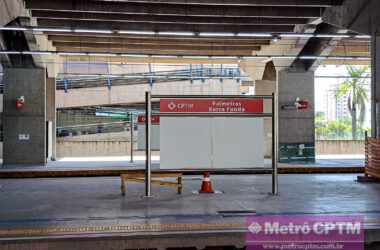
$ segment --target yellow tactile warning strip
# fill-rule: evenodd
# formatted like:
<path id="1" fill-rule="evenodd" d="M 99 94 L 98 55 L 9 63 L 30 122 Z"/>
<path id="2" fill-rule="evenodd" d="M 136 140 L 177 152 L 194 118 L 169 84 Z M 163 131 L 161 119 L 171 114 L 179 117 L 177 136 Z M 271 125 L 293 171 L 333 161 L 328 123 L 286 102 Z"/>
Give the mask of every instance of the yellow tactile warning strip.
<path id="1" fill-rule="evenodd" d="M 131 234 L 151 232 L 161 232 L 165 233 L 172 232 L 180 232 L 203 231 L 239 230 L 244 230 L 246 225 L 242 222 L 232 222 L 230 223 L 197 223 L 193 224 L 189 223 L 159 224 L 142 224 L 120 225 L 98 226 L 61 227 L 32 228 L 19 229 L 0 229 L 0 238 L 19 237 L 27 237 L 67 235 L 79 234 L 116 233 Z"/>
<path id="2" fill-rule="evenodd" d="M 225 231 L 238 232 L 245 232 L 246 228 L 245 222 L 225 222 L 221 223 L 183 223 L 161 224 L 140 224 L 120 225 L 98 226 L 59 227 L 33 228 L 4 229 L 0 229 L 0 238 L 42 237 L 56 236 L 98 234 L 116 234 L 114 233 L 124 234 L 153 233 L 160 233 L 199 232 L 221 232 Z M 371 227 L 380 228 L 380 220 L 369 220 L 364 223 L 366 228 Z"/>

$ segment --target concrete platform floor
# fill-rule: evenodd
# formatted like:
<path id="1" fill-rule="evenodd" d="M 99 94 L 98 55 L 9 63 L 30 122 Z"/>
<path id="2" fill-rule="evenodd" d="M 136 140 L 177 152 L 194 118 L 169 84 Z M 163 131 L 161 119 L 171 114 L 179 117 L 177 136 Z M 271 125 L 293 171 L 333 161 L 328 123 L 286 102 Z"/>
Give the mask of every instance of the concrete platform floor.
<path id="1" fill-rule="evenodd" d="M 269 175 L 252 176 L 213 176 L 213 183 L 215 188 L 223 192 L 222 194 L 200 195 L 193 194 L 200 186 L 201 176 L 185 177 L 184 184 L 184 192 L 181 196 L 176 194 L 174 188 L 153 186 L 153 198 L 144 198 L 144 185 L 136 183 L 127 183 L 127 196 L 120 196 L 120 183 L 119 178 L 110 177 L 84 178 L 35 179 L 0 179 L 0 237 L 12 237 L 11 230 L 34 229 L 43 234 L 43 229 L 65 227 L 74 228 L 71 233 L 79 233 L 74 229 L 94 226 L 102 226 L 154 224 L 163 225 L 183 223 L 197 223 L 220 222 L 226 220 L 237 221 L 244 224 L 244 216 L 255 211 L 260 215 L 270 214 L 287 215 L 314 214 L 360 214 L 365 216 L 368 225 L 375 228 L 380 228 L 380 183 L 371 183 L 365 184 L 356 182 L 357 175 L 347 174 L 320 174 L 316 175 L 280 175 L 279 196 L 273 196 L 269 194 L 271 187 L 271 179 Z M 161 227 L 164 232 L 166 227 Z"/>

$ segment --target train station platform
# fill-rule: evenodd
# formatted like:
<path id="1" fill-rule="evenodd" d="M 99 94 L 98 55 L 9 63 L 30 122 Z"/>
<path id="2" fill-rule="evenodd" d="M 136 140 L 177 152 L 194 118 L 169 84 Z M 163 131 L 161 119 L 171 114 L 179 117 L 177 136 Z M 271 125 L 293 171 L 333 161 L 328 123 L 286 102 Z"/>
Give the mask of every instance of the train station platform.
<path id="1" fill-rule="evenodd" d="M 120 178 L 112 177 L 82 178 L 7 179 L 0 179 L 0 248 L 9 249 L 66 249 L 77 250 L 95 249 L 94 246 L 101 246 L 105 249 L 138 249 L 141 245 L 145 248 L 160 249 L 175 248 L 179 246 L 193 248 L 218 247 L 223 248 L 227 247 L 242 248 L 245 243 L 246 221 L 247 216 L 270 215 L 363 215 L 365 219 L 366 239 L 368 243 L 377 241 L 380 237 L 380 196 L 380 183 L 356 183 L 357 174 L 316 174 L 312 175 L 279 175 L 279 196 L 269 195 L 271 187 L 270 175 L 224 175 L 212 176 L 214 188 L 222 192 L 218 194 L 194 194 L 200 188 L 201 178 L 192 176 L 185 176 L 183 181 L 184 187 L 182 195 L 178 195 L 173 188 L 154 186 L 152 190 L 153 198 L 144 198 L 144 184 L 128 183 L 126 196 L 120 196 Z"/>

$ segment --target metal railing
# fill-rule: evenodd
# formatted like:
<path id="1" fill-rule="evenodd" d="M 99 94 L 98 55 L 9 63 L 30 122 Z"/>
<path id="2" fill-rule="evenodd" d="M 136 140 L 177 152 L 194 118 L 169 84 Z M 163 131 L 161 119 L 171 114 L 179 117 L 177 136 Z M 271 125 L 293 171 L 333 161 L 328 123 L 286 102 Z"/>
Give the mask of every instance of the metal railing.
<path id="1" fill-rule="evenodd" d="M 221 81 L 225 79 L 235 79 L 239 82 L 247 77 L 241 73 L 241 69 L 234 67 L 221 68 L 213 67 L 200 67 L 200 68 L 165 71 L 147 72 L 121 75 L 84 75 L 80 76 L 71 75 L 67 75 L 66 78 L 57 79 L 57 90 L 63 90 L 67 91 L 68 89 L 83 88 L 107 86 L 109 88 L 116 85 L 126 85 L 149 84 L 164 82 L 183 81 L 198 81 L 196 80 L 204 81 L 208 79 L 220 79 Z"/>

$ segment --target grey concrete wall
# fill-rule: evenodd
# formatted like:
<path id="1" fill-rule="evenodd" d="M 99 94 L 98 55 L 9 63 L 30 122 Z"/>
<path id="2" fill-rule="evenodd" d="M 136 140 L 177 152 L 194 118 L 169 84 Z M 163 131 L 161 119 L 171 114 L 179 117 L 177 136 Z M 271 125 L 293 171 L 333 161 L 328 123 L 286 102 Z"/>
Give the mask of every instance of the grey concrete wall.
<path id="1" fill-rule="evenodd" d="M 265 148 L 265 157 L 270 157 L 272 153 L 272 120 L 269 118 L 264 118 Z M 255 94 L 258 95 L 271 95 L 274 91 L 275 93 L 275 82 L 273 81 L 262 80 L 259 80 L 255 81 Z M 272 112 L 272 103 L 269 101 L 265 101 L 264 104 L 264 111 L 270 113 L 268 112 Z"/>
<path id="2" fill-rule="evenodd" d="M 280 162 L 299 161 L 309 160 L 311 161 L 315 160 L 315 131 L 314 82 L 314 71 L 302 72 L 291 71 L 287 70 L 278 71 L 278 75 L 277 79 L 278 83 L 279 121 L 279 156 Z M 283 109 L 283 105 L 293 104 L 298 96 L 302 100 L 307 100 L 309 103 L 309 108 L 305 110 L 299 110 L 295 109 L 291 110 L 287 109 Z"/>
<path id="3" fill-rule="evenodd" d="M 46 80 L 46 70 L 33 68 L 6 68 L 4 78 L 5 87 L 4 92 L 4 107 L 3 118 L 4 140 L 4 148 L 3 152 L 4 166 L 15 164 L 46 164 L 46 126 L 45 122 L 46 112 L 45 108 Z M 24 96 L 26 101 L 24 108 L 20 109 L 16 109 L 16 99 L 20 96 Z M 20 134 L 29 135 L 29 140 L 20 140 Z"/>
<path id="4" fill-rule="evenodd" d="M 279 109 L 279 143 L 315 143 L 314 105 L 314 72 L 292 72 L 284 70 L 278 72 Z M 287 110 L 281 109 L 282 105 L 293 103 L 297 97 L 304 99 L 309 101 L 310 105 L 309 109 L 300 111 L 294 110 Z"/>

